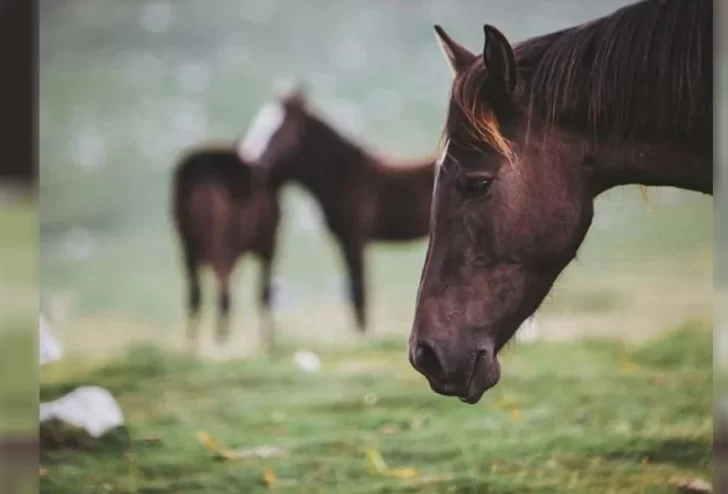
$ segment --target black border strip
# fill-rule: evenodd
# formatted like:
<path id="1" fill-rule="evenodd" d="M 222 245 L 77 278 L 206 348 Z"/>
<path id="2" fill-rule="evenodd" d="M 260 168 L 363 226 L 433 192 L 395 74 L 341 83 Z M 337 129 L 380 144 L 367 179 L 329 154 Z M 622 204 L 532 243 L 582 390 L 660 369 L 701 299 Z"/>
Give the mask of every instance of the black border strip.
<path id="1" fill-rule="evenodd" d="M 0 0 L 0 147 L 3 151 L 0 161 L 0 179 L 7 179 L 35 186 L 38 180 L 36 133 L 37 97 L 37 4 L 37 0 Z"/>

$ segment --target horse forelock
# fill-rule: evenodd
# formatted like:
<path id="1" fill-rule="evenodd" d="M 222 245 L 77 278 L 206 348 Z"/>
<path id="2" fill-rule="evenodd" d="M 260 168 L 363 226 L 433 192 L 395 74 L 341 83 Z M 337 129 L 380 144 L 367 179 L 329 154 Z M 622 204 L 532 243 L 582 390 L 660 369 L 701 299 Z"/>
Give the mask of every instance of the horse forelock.
<path id="1" fill-rule="evenodd" d="M 478 144 L 488 146 L 511 162 L 514 155 L 511 143 L 504 135 L 496 111 L 490 103 L 484 89 L 487 79 L 487 71 L 480 59 L 463 72 L 457 75 L 453 83 L 450 98 L 450 106 L 446 124 L 441 141 L 440 148 L 450 138 L 456 137 L 460 133 L 464 131 L 466 135 L 464 140 L 471 140 Z M 468 145 L 464 142 L 459 142 L 460 145 Z"/>
<path id="2" fill-rule="evenodd" d="M 712 107 L 712 3 L 708 0 L 643 0 L 586 23 L 522 41 L 514 46 L 519 76 L 515 97 L 523 109 L 528 132 L 533 117 L 540 117 L 543 130 L 567 127 L 595 138 L 672 138 L 676 136 L 698 136 L 711 134 Z M 454 78 L 450 98 L 450 108 L 442 138 L 463 134 L 478 144 L 488 146 L 513 162 L 513 144 L 504 135 L 502 121 L 493 106 L 495 96 L 488 93 L 486 68 L 480 58 Z"/>

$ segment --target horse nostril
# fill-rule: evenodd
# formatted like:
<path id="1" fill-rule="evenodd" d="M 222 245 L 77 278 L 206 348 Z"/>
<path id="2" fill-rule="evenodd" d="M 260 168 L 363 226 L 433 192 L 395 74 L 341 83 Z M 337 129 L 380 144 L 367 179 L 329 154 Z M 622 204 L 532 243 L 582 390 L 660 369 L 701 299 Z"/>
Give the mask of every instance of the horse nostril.
<path id="1" fill-rule="evenodd" d="M 416 348 L 414 354 L 414 367 L 427 377 L 435 381 L 442 381 L 445 376 L 445 372 L 435 351 L 428 343 L 419 343 Z"/>

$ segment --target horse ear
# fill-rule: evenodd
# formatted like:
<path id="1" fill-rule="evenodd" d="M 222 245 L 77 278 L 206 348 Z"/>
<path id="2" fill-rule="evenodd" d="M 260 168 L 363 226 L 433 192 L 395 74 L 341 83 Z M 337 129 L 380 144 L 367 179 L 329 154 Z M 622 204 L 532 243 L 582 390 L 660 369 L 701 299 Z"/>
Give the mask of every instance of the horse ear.
<path id="1" fill-rule="evenodd" d="M 306 102 L 307 90 L 306 85 L 299 81 L 298 80 L 290 92 L 288 98 L 290 102 L 294 103 L 299 106 L 304 106 Z"/>
<path id="2" fill-rule="evenodd" d="M 485 39 L 483 53 L 483 61 L 489 77 L 500 79 L 509 94 L 515 90 L 517 81 L 517 69 L 515 56 L 512 47 L 506 38 L 499 30 L 492 26 L 485 24 L 484 30 Z"/>
<path id="3" fill-rule="evenodd" d="M 283 79 L 282 78 L 275 81 L 274 86 L 274 92 L 277 98 L 286 103 L 296 106 L 304 106 L 306 102 L 306 97 L 308 92 L 306 86 L 302 81 L 289 78 Z"/>
<path id="4" fill-rule="evenodd" d="M 471 65 L 477 56 L 453 40 L 439 25 L 434 25 L 437 40 L 454 75 L 456 75 L 470 65 Z"/>

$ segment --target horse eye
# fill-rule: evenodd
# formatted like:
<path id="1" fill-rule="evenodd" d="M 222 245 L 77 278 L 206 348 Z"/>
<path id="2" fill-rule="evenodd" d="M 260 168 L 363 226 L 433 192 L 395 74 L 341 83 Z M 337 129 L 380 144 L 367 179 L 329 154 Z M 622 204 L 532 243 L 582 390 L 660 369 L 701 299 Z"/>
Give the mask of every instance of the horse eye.
<path id="1" fill-rule="evenodd" d="M 458 180 L 458 188 L 463 195 L 471 197 L 477 196 L 481 196 L 487 193 L 492 183 L 492 178 L 476 177 L 463 177 Z"/>

